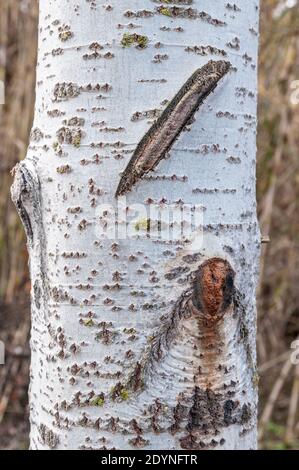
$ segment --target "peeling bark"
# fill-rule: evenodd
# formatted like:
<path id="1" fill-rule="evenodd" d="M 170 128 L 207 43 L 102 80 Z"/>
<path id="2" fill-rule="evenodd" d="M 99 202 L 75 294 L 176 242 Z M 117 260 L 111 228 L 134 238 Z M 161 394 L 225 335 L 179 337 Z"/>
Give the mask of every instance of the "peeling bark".
<path id="1" fill-rule="evenodd" d="M 233 3 L 204 0 L 116 2 L 92 1 L 40 0 L 40 19 L 35 118 L 27 157 L 16 169 L 12 196 L 27 232 L 32 284 L 32 355 L 30 397 L 31 449 L 256 449 L 257 385 L 255 342 L 255 296 L 260 238 L 256 217 L 255 185 L 256 77 L 259 1 L 238 0 Z M 124 168 L 132 169 L 131 159 L 141 167 L 138 172 L 139 185 L 127 170 L 125 213 L 132 221 L 130 237 L 110 239 L 100 233 L 120 210 L 114 195 Z M 188 80 L 196 70 L 201 70 L 215 55 L 223 59 L 213 64 L 231 64 L 229 75 L 222 80 L 200 81 L 200 89 Z M 167 217 L 167 210 L 188 207 L 192 215 L 197 204 L 203 207 L 203 222 L 198 230 L 182 238 L 181 229 L 190 229 L 193 223 L 184 212 L 180 223 Z M 136 217 L 134 204 L 143 204 L 143 209 L 155 211 Z M 172 98 L 186 81 L 191 87 L 181 93 L 179 103 Z M 218 82 L 217 91 L 194 113 L 203 99 Z M 141 152 L 138 144 L 144 135 L 150 136 Z M 158 236 L 151 237 L 151 229 L 157 229 Z M 119 231 L 125 225 L 121 219 L 117 225 Z"/>

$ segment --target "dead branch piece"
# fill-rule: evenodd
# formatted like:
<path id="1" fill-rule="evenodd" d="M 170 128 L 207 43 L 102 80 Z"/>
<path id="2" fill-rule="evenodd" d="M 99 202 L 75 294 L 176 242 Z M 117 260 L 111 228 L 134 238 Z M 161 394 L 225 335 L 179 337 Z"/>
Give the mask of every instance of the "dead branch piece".
<path id="1" fill-rule="evenodd" d="M 289 407 L 289 411 L 288 415 L 287 426 L 285 437 L 285 441 L 290 444 L 294 441 L 295 425 L 298 406 L 299 394 L 299 363 L 295 369 L 294 379 L 292 389 Z"/>
<path id="2" fill-rule="evenodd" d="M 277 357 L 264 363 L 260 366 L 259 367 L 259 374 L 261 375 L 273 367 L 274 367 L 285 361 L 289 355 L 290 354 L 289 351 L 287 351 Z"/>
<path id="3" fill-rule="evenodd" d="M 273 387 L 265 407 L 260 420 L 259 438 L 260 440 L 263 438 L 266 426 L 269 422 L 272 415 L 275 404 L 285 382 L 288 376 L 293 364 L 291 362 L 290 357 L 288 357 L 283 366 L 281 370 L 280 374 Z"/>
<path id="4" fill-rule="evenodd" d="M 17 376 L 22 365 L 22 358 L 17 356 L 16 357 L 10 356 L 6 364 L 3 369 L 4 373 L 1 381 L 2 385 L 0 398 L 0 424 L 2 423 L 6 413 L 10 400 L 12 394 L 15 386 L 15 378 Z M 25 322 L 15 333 L 12 343 L 12 347 L 21 346 L 23 349 L 28 339 L 30 328 L 30 322 Z"/>

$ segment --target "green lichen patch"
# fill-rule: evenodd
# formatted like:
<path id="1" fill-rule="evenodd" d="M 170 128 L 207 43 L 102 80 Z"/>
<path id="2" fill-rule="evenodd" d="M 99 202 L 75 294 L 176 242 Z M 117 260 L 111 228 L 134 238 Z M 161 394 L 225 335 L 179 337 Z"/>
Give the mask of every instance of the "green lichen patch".
<path id="1" fill-rule="evenodd" d="M 105 401 L 105 395 L 102 393 L 99 394 L 99 395 L 95 397 L 91 403 L 92 406 L 102 407 L 104 405 Z"/>
<path id="2" fill-rule="evenodd" d="M 124 385 L 119 382 L 111 390 L 111 396 L 112 400 L 117 401 L 125 401 L 129 399 L 129 394 L 128 390 L 124 387 Z"/>
<path id="3" fill-rule="evenodd" d="M 167 7 L 162 5 L 162 6 L 157 7 L 156 11 L 160 14 L 166 16 L 170 17 L 189 18 L 196 18 L 197 16 L 197 11 L 191 8 L 186 8 L 174 6 L 172 7 Z"/>
<path id="4" fill-rule="evenodd" d="M 76 148 L 80 147 L 81 141 L 81 134 L 76 134 L 76 136 L 74 136 L 73 140 L 73 144 Z"/>
<path id="5" fill-rule="evenodd" d="M 145 219 L 141 219 L 136 222 L 134 227 L 136 231 L 149 231 L 150 229 L 150 219 L 144 218 Z"/>
<path id="6" fill-rule="evenodd" d="M 161 14 L 165 16 L 169 16 L 169 17 L 173 16 L 173 15 L 170 9 L 166 7 L 162 7 L 162 6 L 156 11 Z"/>
<path id="7" fill-rule="evenodd" d="M 128 400 L 129 398 L 129 392 L 125 389 L 123 389 L 120 394 L 122 400 Z"/>
<path id="8" fill-rule="evenodd" d="M 130 47 L 134 44 L 136 48 L 140 49 L 144 49 L 147 47 L 148 43 L 148 37 L 143 35 L 135 34 L 137 33 L 132 34 L 128 33 L 124 33 L 123 37 L 121 41 L 121 45 L 124 47 Z"/>
<path id="9" fill-rule="evenodd" d="M 87 320 L 83 320 L 83 325 L 87 327 L 93 327 L 94 325 L 94 321 L 91 319 L 85 319 Z"/>

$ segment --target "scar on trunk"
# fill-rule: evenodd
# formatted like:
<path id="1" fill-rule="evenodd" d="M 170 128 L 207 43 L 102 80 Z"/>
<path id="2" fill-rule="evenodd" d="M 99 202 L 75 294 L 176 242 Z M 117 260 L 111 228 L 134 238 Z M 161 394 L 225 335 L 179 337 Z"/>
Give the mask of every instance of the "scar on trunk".
<path id="1" fill-rule="evenodd" d="M 32 206 L 32 202 L 33 196 L 36 190 L 36 183 L 32 175 L 25 165 L 21 163 L 16 165 L 12 172 L 13 177 L 14 175 L 14 182 L 11 189 L 11 194 L 12 198 L 24 227 L 29 245 L 32 245 L 34 236 L 33 231 L 31 219 L 29 212 L 28 206 Z"/>
<path id="2" fill-rule="evenodd" d="M 231 65 L 228 61 L 213 61 L 211 60 L 201 68 L 195 71 L 170 102 L 162 114 L 152 126 L 139 143 L 120 180 L 116 193 L 116 197 L 120 196 L 129 191 L 147 172 L 152 171 L 165 156 L 172 146 L 174 142 L 185 127 L 192 119 L 199 107 L 204 101 L 214 90 L 219 82 L 227 73 L 230 69 Z"/>
<path id="3" fill-rule="evenodd" d="M 129 378 L 128 385 L 134 392 L 143 387 L 147 377 L 153 369 L 154 364 L 161 361 L 164 357 L 179 333 L 179 324 L 185 317 L 196 314 L 202 325 L 211 329 L 220 321 L 221 321 L 230 307 L 234 302 L 236 290 L 234 284 L 235 273 L 229 262 L 220 258 L 211 258 L 200 265 L 194 274 L 192 287 L 182 293 L 175 303 L 170 315 L 162 319 L 162 323 L 144 354 L 142 358 L 137 364 L 132 374 Z"/>
<path id="4" fill-rule="evenodd" d="M 228 261 L 217 258 L 212 258 L 201 265 L 196 273 L 196 277 L 194 282 L 192 302 L 196 309 L 202 312 L 207 320 L 211 322 L 216 321 L 223 316 L 228 307 L 231 305 L 235 291 L 234 282 L 235 274 Z"/>

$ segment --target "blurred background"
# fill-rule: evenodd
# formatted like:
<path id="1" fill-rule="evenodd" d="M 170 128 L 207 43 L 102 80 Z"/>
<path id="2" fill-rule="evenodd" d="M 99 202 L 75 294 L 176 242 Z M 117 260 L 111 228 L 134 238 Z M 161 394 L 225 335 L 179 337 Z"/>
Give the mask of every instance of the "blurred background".
<path id="1" fill-rule="evenodd" d="M 299 91 L 296 104 L 294 86 L 299 90 L 299 0 L 261 0 L 261 29 L 259 83 L 258 172 L 258 211 L 262 234 L 270 237 L 270 243 L 264 244 L 261 263 L 261 274 L 258 289 L 258 354 L 260 381 L 260 449 L 299 449 L 299 367 L 290 362 L 291 345 L 299 336 L 299 133 Z M 28 263 L 24 234 L 15 210 L 10 200 L 11 170 L 18 161 L 24 159 L 33 117 L 38 9 L 38 0 L 1 0 L 0 11 L 0 81 L 5 81 L 6 105 L 0 105 L 0 340 L 6 344 L 6 366 L 0 366 L 0 449 L 28 449 L 28 419 L 27 396 L 29 372 L 29 334 L 30 328 Z"/>

